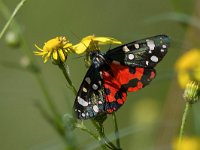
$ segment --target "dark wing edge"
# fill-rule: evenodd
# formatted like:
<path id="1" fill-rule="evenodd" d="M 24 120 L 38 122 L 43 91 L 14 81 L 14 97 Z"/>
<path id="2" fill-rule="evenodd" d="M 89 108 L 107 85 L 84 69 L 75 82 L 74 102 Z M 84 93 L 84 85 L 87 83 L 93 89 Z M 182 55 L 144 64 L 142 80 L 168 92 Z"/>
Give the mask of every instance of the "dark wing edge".
<path id="1" fill-rule="evenodd" d="M 169 49 L 170 44 L 170 40 L 168 36 L 166 35 L 158 35 L 156 36 L 155 36 L 136 41 L 120 46 L 108 51 L 107 52 L 105 55 L 106 58 L 112 62 L 133 67 L 137 66 L 140 67 L 146 67 L 150 68 L 154 67 L 160 62 L 167 52 L 168 47 Z"/>
<path id="2" fill-rule="evenodd" d="M 75 116 L 79 119 L 86 119 L 93 118 L 99 114 L 103 113 L 104 111 L 104 106 L 105 100 L 104 96 L 103 84 L 101 76 L 99 70 L 92 65 L 87 72 L 84 78 L 76 97 L 74 104 L 74 110 Z"/>

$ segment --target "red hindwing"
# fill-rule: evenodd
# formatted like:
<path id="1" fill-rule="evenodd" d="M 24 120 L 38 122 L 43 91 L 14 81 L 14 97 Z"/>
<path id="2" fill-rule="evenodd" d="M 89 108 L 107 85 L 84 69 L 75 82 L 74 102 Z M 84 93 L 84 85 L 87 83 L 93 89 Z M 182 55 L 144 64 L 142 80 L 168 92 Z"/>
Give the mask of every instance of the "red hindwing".
<path id="1" fill-rule="evenodd" d="M 150 82 L 155 76 L 155 70 L 151 69 L 150 70 L 145 68 L 139 67 L 131 67 L 123 65 L 112 63 L 110 64 L 110 68 L 108 71 L 102 70 L 103 84 L 105 91 L 105 97 L 107 105 L 106 110 L 109 113 L 111 113 L 119 108 L 126 101 L 127 91 L 129 92 L 133 92 L 137 91 L 142 88 Z"/>

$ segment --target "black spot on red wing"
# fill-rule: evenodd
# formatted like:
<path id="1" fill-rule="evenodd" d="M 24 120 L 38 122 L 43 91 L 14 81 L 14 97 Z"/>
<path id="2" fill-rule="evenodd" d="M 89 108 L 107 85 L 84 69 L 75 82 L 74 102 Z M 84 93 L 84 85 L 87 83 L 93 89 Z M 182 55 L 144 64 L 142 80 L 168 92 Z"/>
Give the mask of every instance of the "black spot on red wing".
<path id="1" fill-rule="evenodd" d="M 105 93 L 106 95 L 110 95 L 111 92 L 109 88 L 105 88 Z"/>
<path id="2" fill-rule="evenodd" d="M 129 83 L 122 85 L 122 88 L 127 90 L 129 87 L 136 87 L 139 80 L 136 78 L 135 78 L 131 80 L 130 79 Z"/>
<path id="3" fill-rule="evenodd" d="M 121 105 L 115 101 L 114 102 L 110 102 L 105 104 L 105 110 L 109 113 L 113 113 L 111 112 L 115 111 L 121 107 Z"/>
<path id="4" fill-rule="evenodd" d="M 151 79 L 150 80 L 152 72 L 156 73 L 155 72 L 155 70 L 153 69 L 144 69 L 144 71 L 143 75 L 141 79 L 141 83 L 142 82 L 144 86 L 148 85 L 153 78 Z"/>
<path id="5" fill-rule="evenodd" d="M 121 91 L 117 91 L 115 94 L 115 99 L 122 99 L 123 95 L 122 97 L 122 92 Z"/>
<path id="6" fill-rule="evenodd" d="M 131 74 L 135 74 L 136 70 L 136 68 L 134 67 L 129 67 L 129 71 Z"/>

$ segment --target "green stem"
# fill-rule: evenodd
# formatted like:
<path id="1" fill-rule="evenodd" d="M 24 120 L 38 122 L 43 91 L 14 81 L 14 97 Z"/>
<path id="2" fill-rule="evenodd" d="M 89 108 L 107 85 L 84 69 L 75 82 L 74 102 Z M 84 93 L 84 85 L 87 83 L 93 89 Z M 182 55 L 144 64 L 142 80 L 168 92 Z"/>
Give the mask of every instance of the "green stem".
<path id="1" fill-rule="evenodd" d="M 115 113 L 112 114 L 115 127 L 115 132 L 116 140 L 116 144 L 119 149 L 121 149 L 120 146 L 121 148 L 120 143 L 119 132 L 118 128 L 117 119 Z"/>
<path id="2" fill-rule="evenodd" d="M 181 126 L 179 136 L 179 147 L 181 143 L 183 138 L 184 131 L 185 125 L 189 111 L 189 110 L 191 106 L 192 105 L 188 102 L 186 102 L 186 104 L 185 109 L 183 114 Z"/>
<path id="3" fill-rule="evenodd" d="M 76 124 L 75 126 L 80 129 L 86 132 L 91 135 L 94 139 L 99 140 L 100 140 L 99 136 L 95 134 L 90 130 L 82 123 L 81 124 L 77 123 Z"/>
<path id="4" fill-rule="evenodd" d="M 101 144 L 102 144 L 111 149 L 117 150 L 118 148 L 107 138 L 105 134 L 103 125 L 100 123 L 96 124 L 98 123 L 94 120 L 92 120 L 93 125 L 97 128 L 96 129 L 98 132 L 100 136 L 101 140 Z"/>
<path id="5" fill-rule="evenodd" d="M 62 63 L 59 63 L 59 67 L 62 71 L 67 81 L 75 96 L 77 95 L 77 91 L 74 85 L 73 84 L 73 83 L 70 78 L 69 72 L 66 67 L 64 63 L 60 62 Z"/>
<path id="6" fill-rule="evenodd" d="M 58 132 L 61 136 L 65 136 L 64 131 L 63 125 L 62 123 L 61 116 L 56 107 L 55 108 L 55 104 L 51 98 L 51 96 L 50 96 L 45 84 L 43 79 L 41 78 L 40 74 L 35 73 L 35 76 L 42 91 L 45 97 L 46 102 L 48 106 L 53 114 L 54 115 L 53 120 L 55 124 L 54 124 Z"/>
<path id="7" fill-rule="evenodd" d="M 19 34 L 23 48 L 20 48 L 21 52 L 26 56 L 32 61 L 34 60 L 33 58 L 33 54 L 30 50 L 29 52 L 30 47 L 27 44 L 26 38 L 24 38 L 24 36 L 22 34 L 21 28 L 19 24 L 18 25 L 17 20 L 16 22 L 14 17 L 12 20 L 12 24 L 11 29 L 17 33 Z M 2 0 L 0 0 L 0 10 L 3 15 L 3 17 L 7 20 L 9 20 L 11 15 L 12 15 L 10 11 L 6 5 L 4 4 Z M 22 6 L 21 4 L 20 6 Z M 17 9 L 16 7 L 15 9 Z M 24 1 L 25 3 L 25 0 Z"/>
<path id="8" fill-rule="evenodd" d="M 21 0 L 17 6 L 16 7 L 9 19 L 5 25 L 0 33 L 0 40 L 11 23 L 13 19 L 16 15 L 17 13 L 26 1 L 27 0 Z M 0 6 L 2 7 L 3 5 L 1 0 L 0 0 L 1 4 Z"/>

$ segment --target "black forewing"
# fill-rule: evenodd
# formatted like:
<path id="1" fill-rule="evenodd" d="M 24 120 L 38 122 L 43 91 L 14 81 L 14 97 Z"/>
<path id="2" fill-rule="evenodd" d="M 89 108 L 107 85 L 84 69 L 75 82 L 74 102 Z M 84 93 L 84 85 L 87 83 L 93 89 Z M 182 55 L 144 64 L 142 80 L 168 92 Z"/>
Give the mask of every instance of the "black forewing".
<path id="1" fill-rule="evenodd" d="M 92 118 L 96 116 L 99 114 L 104 112 L 104 106 L 105 100 L 104 96 L 103 83 L 100 73 L 99 68 L 95 68 L 95 66 L 93 63 L 92 65 L 87 72 L 85 76 L 81 85 L 74 103 L 74 107 L 75 115 L 80 119 L 85 119 Z"/>
<path id="2" fill-rule="evenodd" d="M 106 52 L 108 53 L 105 54 L 105 58 L 116 63 L 121 63 L 119 64 L 127 65 L 133 67 L 137 66 L 140 67 L 147 67 L 151 68 L 155 66 L 160 62 L 167 52 L 167 50 L 169 46 L 169 37 L 165 35 L 159 35 L 155 36 L 136 41 L 120 46 Z"/>

